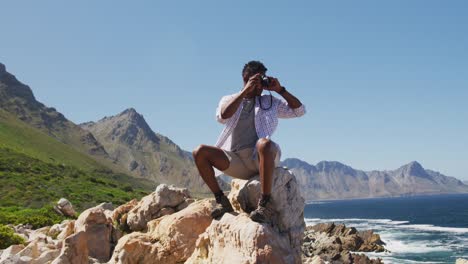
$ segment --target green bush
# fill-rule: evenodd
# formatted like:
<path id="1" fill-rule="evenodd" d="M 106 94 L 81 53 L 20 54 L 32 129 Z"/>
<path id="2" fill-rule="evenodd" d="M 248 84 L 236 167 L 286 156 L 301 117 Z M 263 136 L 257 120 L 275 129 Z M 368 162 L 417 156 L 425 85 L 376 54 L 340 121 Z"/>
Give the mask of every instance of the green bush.
<path id="1" fill-rule="evenodd" d="M 26 240 L 22 237 L 14 233 L 14 230 L 8 226 L 7 226 L 0 224 L 0 249 L 4 249 L 9 247 L 10 245 L 19 244 L 24 244 Z"/>
<path id="2" fill-rule="evenodd" d="M 63 220 L 67 218 L 56 213 L 51 205 L 48 205 L 44 207 L 39 209 L 26 208 L 14 207 L 0 207 L 0 224 L 11 224 L 15 225 L 22 224 L 31 224 L 34 230 L 35 229 L 46 226 L 50 226 L 54 224 L 62 222 Z"/>

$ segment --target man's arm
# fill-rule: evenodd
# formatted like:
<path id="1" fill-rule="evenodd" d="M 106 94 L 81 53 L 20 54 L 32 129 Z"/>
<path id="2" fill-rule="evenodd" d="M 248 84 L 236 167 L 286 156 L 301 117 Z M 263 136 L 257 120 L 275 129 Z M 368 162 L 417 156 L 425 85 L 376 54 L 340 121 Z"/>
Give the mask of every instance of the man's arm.
<path id="1" fill-rule="evenodd" d="M 305 114 L 306 111 L 304 106 L 299 99 L 292 94 L 286 90 L 286 91 L 280 94 L 285 100 L 279 100 L 277 109 L 279 118 L 288 118 L 299 117 Z M 270 86 L 272 90 L 278 93 L 282 90 L 282 88 L 278 80 L 278 79 L 271 77 L 272 81 Z"/>
<path id="2" fill-rule="evenodd" d="M 251 77 L 244 87 L 242 91 L 237 94 L 231 100 L 227 102 L 225 106 L 222 106 L 221 111 L 221 118 L 223 119 L 227 119 L 233 116 L 234 114 L 237 110 L 241 103 L 243 98 L 250 92 L 254 90 L 256 86 L 260 85 L 260 73 L 257 73 Z"/>
<path id="3" fill-rule="evenodd" d="M 220 116 L 223 119 L 227 119 L 233 116 L 235 112 L 236 112 L 242 101 L 245 95 L 241 92 L 239 92 L 234 96 L 227 102 L 221 107 Z"/>
<path id="4" fill-rule="evenodd" d="M 302 104 L 298 98 L 297 98 L 286 90 L 286 91 L 281 94 L 280 95 L 285 99 L 288 104 L 289 107 L 293 109 L 299 108 Z"/>

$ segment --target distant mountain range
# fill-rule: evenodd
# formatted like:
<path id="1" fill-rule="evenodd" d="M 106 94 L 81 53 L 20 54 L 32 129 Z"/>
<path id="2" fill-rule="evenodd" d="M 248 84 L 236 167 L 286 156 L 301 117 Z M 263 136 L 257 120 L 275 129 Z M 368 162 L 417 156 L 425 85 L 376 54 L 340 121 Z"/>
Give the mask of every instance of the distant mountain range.
<path id="1" fill-rule="evenodd" d="M 468 185 L 453 177 L 446 176 L 434 171 L 423 168 L 418 162 L 414 161 L 395 170 L 387 171 L 371 171 L 367 172 L 360 170 L 356 170 L 351 167 L 336 161 L 324 161 L 320 162 L 314 166 L 304 161 L 293 158 L 283 160 L 282 165 L 287 167 L 293 172 L 300 183 L 301 190 L 306 200 L 310 201 L 315 200 L 342 199 L 360 198 L 391 197 L 433 194 L 460 193 L 464 193 L 468 192 Z"/>

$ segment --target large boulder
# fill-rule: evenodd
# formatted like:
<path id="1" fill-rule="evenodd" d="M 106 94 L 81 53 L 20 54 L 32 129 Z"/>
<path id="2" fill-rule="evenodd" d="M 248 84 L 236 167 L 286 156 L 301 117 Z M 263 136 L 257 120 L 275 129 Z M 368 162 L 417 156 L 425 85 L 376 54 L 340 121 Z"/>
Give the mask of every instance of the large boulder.
<path id="1" fill-rule="evenodd" d="M 242 213 L 238 215 L 226 214 L 218 221 L 214 221 L 203 234 L 201 234 L 196 244 L 196 248 L 191 257 L 187 260 L 186 264 L 231 263 L 282 263 L 286 264 L 291 263 L 301 263 L 301 256 L 296 254 L 290 243 L 288 236 L 279 234 L 276 230 L 269 225 L 261 224 L 252 221 L 246 213 Z"/>
<path id="2" fill-rule="evenodd" d="M 304 207 L 304 200 L 301 196 L 297 182 L 293 174 L 285 168 L 276 168 L 273 177 L 271 206 L 276 212 L 271 224 L 262 224 L 253 222 L 247 214 L 256 208 L 261 195 L 261 187 L 258 175 L 250 180 L 232 180 L 229 197 L 236 211 L 236 214 L 226 214 L 218 221 L 214 221 L 198 239 L 195 251 L 186 263 L 301 263 L 301 248 L 303 233 L 305 226 L 303 213 Z"/>
<path id="3" fill-rule="evenodd" d="M 86 244 L 89 254 L 89 256 L 100 260 L 101 261 L 107 261 L 110 259 L 112 247 L 112 229 L 113 231 L 112 219 L 109 217 L 110 213 L 106 213 L 106 209 L 100 205 L 86 210 L 82 212 L 74 224 L 74 233 L 83 232 L 87 242 Z"/>
<path id="4" fill-rule="evenodd" d="M 174 213 L 179 205 L 183 204 L 186 200 L 191 198 L 186 188 L 178 188 L 164 184 L 160 184 L 154 192 L 142 198 L 138 204 L 129 210 L 127 218 L 127 226 L 133 231 L 147 231 L 147 223 L 152 220 L 168 214 Z"/>
<path id="5" fill-rule="evenodd" d="M 203 233 L 212 221 L 210 214 L 214 206 L 214 200 L 205 199 L 191 204 L 186 208 L 176 213 L 153 220 L 148 223 L 148 233 L 134 232 L 124 236 L 120 239 L 115 249 L 112 257 L 110 263 L 176 263 L 183 263 L 193 252 L 195 247 L 195 243 L 201 233 Z"/>
<path id="6" fill-rule="evenodd" d="M 281 234 L 286 234 L 290 239 L 291 246 L 296 252 L 296 254 L 300 254 L 303 234 L 305 228 L 304 215 L 304 211 L 305 201 L 300 192 L 298 183 L 292 172 L 283 167 L 279 167 L 274 170 L 271 198 L 271 206 L 277 212 L 272 220 L 272 228 Z M 249 213 L 257 207 L 258 202 L 261 197 L 261 187 L 259 175 L 247 181 L 236 179 L 232 180 L 231 185 L 231 191 L 229 195 L 231 202 L 237 211 L 242 212 Z"/>
<path id="7" fill-rule="evenodd" d="M 56 205 L 54 207 L 55 210 L 59 213 L 69 217 L 75 217 L 76 213 L 70 201 L 65 198 L 60 198 Z"/>
<path id="8" fill-rule="evenodd" d="M 71 235 L 65 239 L 62 249 L 59 256 L 51 264 L 75 264 L 88 263 L 89 259 L 88 257 L 89 253 L 88 247 L 87 245 L 88 241 L 88 237 L 84 230 L 79 232 Z"/>

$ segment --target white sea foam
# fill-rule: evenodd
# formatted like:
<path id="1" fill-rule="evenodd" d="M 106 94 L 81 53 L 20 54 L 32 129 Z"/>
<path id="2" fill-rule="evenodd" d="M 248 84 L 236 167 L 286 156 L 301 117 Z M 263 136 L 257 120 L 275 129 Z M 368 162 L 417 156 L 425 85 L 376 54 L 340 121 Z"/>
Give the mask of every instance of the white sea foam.
<path id="1" fill-rule="evenodd" d="M 425 261 L 419 261 L 406 259 L 396 258 L 398 257 L 387 256 L 380 253 L 366 253 L 366 255 L 370 258 L 381 258 L 385 264 L 410 264 L 417 263 L 432 264 L 447 263 L 445 262 Z"/>
<path id="2" fill-rule="evenodd" d="M 417 224 L 413 224 L 409 225 L 401 225 L 398 227 L 426 231 L 446 232 L 455 233 L 468 233 L 468 228 L 445 227 L 431 225 Z"/>
<path id="3" fill-rule="evenodd" d="M 394 254 L 405 254 L 409 253 L 416 254 L 434 252 L 447 252 L 452 250 L 447 246 L 441 245 L 438 241 L 416 240 L 410 240 L 404 239 L 411 236 L 414 234 L 396 233 L 384 233 L 380 235 L 382 240 L 386 243 L 385 248 Z"/>
<path id="4" fill-rule="evenodd" d="M 410 222 L 408 221 L 397 221 L 389 219 L 373 219 L 353 218 L 346 218 L 338 219 L 340 218 L 332 219 L 311 218 L 305 218 L 305 222 L 308 223 L 332 222 L 344 222 L 342 223 L 351 222 L 356 222 L 361 224 L 374 223 L 380 224 L 397 225 L 407 224 Z"/>
<path id="5" fill-rule="evenodd" d="M 399 228 L 416 229 L 414 230 L 429 231 L 446 232 L 455 233 L 468 233 L 468 228 L 449 227 L 445 227 L 437 226 L 426 224 L 409 224 L 409 221 L 397 221 L 389 219 L 372 219 L 352 218 L 348 218 L 338 219 L 340 218 L 332 219 L 310 218 L 305 218 L 306 223 L 314 224 L 324 222 L 338 222 L 342 223 L 353 222 L 358 222 L 357 225 L 364 225 L 368 226 L 372 229 L 372 224 L 395 225 Z"/>

